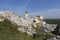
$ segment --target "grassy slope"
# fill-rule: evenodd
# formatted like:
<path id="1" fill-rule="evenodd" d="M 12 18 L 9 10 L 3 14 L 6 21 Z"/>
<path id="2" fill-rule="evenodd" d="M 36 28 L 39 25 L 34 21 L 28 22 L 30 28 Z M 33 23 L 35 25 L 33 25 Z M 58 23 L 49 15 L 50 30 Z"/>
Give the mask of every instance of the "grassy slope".
<path id="1" fill-rule="evenodd" d="M 8 20 L 6 19 L 5 21 L 1 22 L 0 23 L 0 40 L 43 40 L 43 39 L 48 37 L 49 33 L 48 35 L 44 35 L 41 30 L 41 29 L 37 27 L 36 30 L 37 34 L 41 35 L 39 37 L 39 38 L 34 39 L 33 37 L 26 34 L 27 33 L 22 33 L 17 30 L 18 26 L 13 24 Z"/>
<path id="2" fill-rule="evenodd" d="M 18 25 L 17 27 L 17 25 L 13 25 L 10 21 L 6 19 L 5 21 L 1 22 L 0 23 L 0 40 L 35 40 L 33 38 L 26 35 L 26 33 L 22 33 L 17 30 Z"/>

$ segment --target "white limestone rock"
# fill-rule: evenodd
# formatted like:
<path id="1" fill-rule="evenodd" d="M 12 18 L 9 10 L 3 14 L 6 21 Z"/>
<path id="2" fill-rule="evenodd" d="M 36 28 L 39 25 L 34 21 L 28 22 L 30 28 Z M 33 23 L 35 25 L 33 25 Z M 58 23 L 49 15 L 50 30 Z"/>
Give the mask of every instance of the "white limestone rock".
<path id="1" fill-rule="evenodd" d="M 42 25 L 42 31 L 45 32 L 50 32 L 55 30 L 53 29 L 55 29 L 57 25 L 51 24 L 44 24 L 46 25 Z"/>
<path id="2" fill-rule="evenodd" d="M 60 36 L 58 35 L 54 35 L 50 36 L 47 40 L 60 40 Z"/>

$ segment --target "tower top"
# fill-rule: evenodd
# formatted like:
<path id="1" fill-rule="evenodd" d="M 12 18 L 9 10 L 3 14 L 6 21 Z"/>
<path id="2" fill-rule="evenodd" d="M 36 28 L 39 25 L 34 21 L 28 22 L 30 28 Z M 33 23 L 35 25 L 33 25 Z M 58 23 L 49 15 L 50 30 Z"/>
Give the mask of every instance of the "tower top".
<path id="1" fill-rule="evenodd" d="M 25 11 L 25 13 L 28 13 L 28 11 Z"/>

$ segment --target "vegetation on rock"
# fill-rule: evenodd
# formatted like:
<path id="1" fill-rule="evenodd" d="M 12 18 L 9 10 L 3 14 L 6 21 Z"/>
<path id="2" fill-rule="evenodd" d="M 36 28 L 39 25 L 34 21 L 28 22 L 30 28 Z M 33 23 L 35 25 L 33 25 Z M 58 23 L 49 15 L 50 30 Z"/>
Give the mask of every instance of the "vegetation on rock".
<path id="1" fill-rule="evenodd" d="M 46 39 L 44 38 L 48 37 L 48 35 L 44 35 L 40 28 L 37 27 L 36 30 L 37 34 L 39 34 L 39 37 L 35 39 L 32 37 L 34 36 L 30 36 L 25 33 L 21 33 L 21 32 L 17 30 L 18 26 L 11 23 L 9 20 L 5 19 L 4 21 L 0 22 L 0 40 L 41 40 Z"/>

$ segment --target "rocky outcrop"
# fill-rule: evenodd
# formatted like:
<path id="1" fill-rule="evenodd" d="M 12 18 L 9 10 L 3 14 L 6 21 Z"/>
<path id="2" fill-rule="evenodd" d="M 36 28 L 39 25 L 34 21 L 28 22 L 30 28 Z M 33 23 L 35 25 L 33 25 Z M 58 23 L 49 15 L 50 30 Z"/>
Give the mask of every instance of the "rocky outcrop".
<path id="1" fill-rule="evenodd" d="M 53 29 L 55 30 L 51 32 L 56 35 L 60 35 L 60 25 L 57 25 L 55 29 Z"/>
<path id="2" fill-rule="evenodd" d="M 43 32 L 46 33 L 47 32 L 51 32 L 55 30 L 53 29 L 55 29 L 57 25 L 53 24 L 44 24 L 46 25 L 42 25 L 42 27 L 41 27 Z"/>
<path id="3" fill-rule="evenodd" d="M 4 18 L 9 20 L 13 23 L 18 24 L 16 25 L 21 26 L 17 29 L 21 32 L 27 32 L 27 34 L 33 35 L 31 34 L 36 33 L 36 31 L 33 27 L 32 25 L 35 25 L 35 21 L 34 23 L 33 20 L 29 18 L 27 18 L 25 19 L 20 16 L 16 15 L 14 12 L 6 11 L 1 11 L 0 14 L 0 16 L 3 16 Z M 27 15 L 26 14 L 26 16 L 27 16 Z M 2 19 L 1 18 L 1 20 L 2 20 Z M 36 22 L 37 22 L 37 21 L 36 20 Z"/>
<path id="4" fill-rule="evenodd" d="M 60 40 L 60 36 L 58 35 L 54 35 L 50 36 L 47 40 Z"/>
<path id="5" fill-rule="evenodd" d="M 53 32 L 51 32 L 55 35 L 53 35 L 46 40 L 60 40 L 60 25 L 57 25 Z"/>

